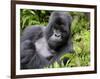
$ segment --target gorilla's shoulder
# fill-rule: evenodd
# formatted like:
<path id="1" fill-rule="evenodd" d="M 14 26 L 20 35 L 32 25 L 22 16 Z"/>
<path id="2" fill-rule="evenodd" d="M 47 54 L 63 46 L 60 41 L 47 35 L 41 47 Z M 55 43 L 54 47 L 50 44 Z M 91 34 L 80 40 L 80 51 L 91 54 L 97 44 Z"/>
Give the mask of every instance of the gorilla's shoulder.
<path id="1" fill-rule="evenodd" d="M 40 31 L 40 29 L 41 31 L 44 26 L 37 26 L 39 25 L 35 26 L 34 25 L 32 26 L 28 26 L 23 30 L 22 34 L 30 33 L 34 33 L 35 31 L 35 33 Z"/>
<path id="2" fill-rule="evenodd" d="M 42 26 L 36 25 L 37 26 L 31 25 L 33 26 L 27 26 L 23 31 L 21 35 L 21 39 L 25 40 L 35 36 L 39 33 L 42 32 L 43 27 L 44 27 L 46 26 Z"/>
<path id="3" fill-rule="evenodd" d="M 43 27 L 42 26 L 36 25 L 31 25 L 33 26 L 28 26 L 22 31 L 25 32 L 29 32 L 35 30 L 33 31 L 39 30 Z"/>

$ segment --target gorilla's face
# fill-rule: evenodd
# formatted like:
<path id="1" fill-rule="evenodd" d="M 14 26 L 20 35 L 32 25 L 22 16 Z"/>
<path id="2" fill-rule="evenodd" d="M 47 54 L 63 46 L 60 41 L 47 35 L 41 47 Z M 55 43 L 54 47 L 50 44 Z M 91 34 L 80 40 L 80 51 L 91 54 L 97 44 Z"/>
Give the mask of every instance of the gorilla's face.
<path id="1" fill-rule="evenodd" d="M 58 14 L 55 13 L 50 16 L 53 17 L 49 19 L 53 21 L 50 21 L 50 26 L 48 27 L 51 27 L 50 35 L 48 39 L 48 46 L 49 44 L 50 48 L 55 49 L 57 48 L 58 49 L 65 44 L 66 44 L 67 41 L 69 37 L 70 33 L 70 25 L 71 21 L 70 23 L 71 19 L 70 21 L 70 16 L 64 13 L 56 13 Z"/>
<path id="2" fill-rule="evenodd" d="M 48 41 L 49 46 L 54 49 L 58 48 L 58 47 L 63 45 L 67 40 L 67 31 L 63 31 L 58 29 L 53 29 L 52 34 L 49 38 Z"/>

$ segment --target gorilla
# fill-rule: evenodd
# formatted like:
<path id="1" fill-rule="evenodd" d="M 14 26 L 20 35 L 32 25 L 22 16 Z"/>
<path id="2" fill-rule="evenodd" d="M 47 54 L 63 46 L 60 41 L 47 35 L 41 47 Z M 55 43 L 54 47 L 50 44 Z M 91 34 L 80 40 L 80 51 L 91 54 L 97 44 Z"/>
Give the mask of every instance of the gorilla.
<path id="1" fill-rule="evenodd" d="M 54 62 L 57 61 L 59 62 L 59 60 L 62 55 L 66 53 L 69 53 L 73 51 L 71 37 L 71 27 L 72 17 L 67 12 L 63 12 L 55 11 L 57 12 L 52 12 L 49 19 L 49 23 L 48 23 L 47 27 L 43 26 L 32 26 L 26 27 L 24 31 L 22 33 L 20 41 L 20 65 L 21 69 L 35 69 L 47 67 Z"/>

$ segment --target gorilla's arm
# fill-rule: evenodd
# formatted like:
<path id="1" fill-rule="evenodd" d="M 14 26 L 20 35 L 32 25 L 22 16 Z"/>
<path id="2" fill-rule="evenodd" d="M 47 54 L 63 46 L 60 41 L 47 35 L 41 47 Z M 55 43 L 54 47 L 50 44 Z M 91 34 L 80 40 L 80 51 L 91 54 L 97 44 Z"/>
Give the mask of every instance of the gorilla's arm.
<path id="1" fill-rule="evenodd" d="M 51 50 L 47 49 L 49 48 L 45 37 L 44 38 L 44 34 L 41 27 L 36 27 L 38 26 L 34 27 L 36 26 L 30 26 L 32 27 L 27 27 L 23 32 L 21 38 L 20 48 L 21 56 L 21 69 L 25 69 L 36 68 L 42 68 L 48 65 L 49 63 L 49 59 L 52 57 Z"/>

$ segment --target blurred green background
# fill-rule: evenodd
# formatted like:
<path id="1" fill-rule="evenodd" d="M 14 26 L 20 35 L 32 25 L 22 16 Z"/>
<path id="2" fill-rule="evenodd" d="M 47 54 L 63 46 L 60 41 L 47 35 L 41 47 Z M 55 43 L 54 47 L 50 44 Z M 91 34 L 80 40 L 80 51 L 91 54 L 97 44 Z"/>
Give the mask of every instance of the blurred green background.
<path id="1" fill-rule="evenodd" d="M 64 55 L 60 58 L 61 62 L 61 64 L 59 64 L 56 62 L 55 62 L 51 65 L 49 65 L 51 66 L 46 68 L 54 68 L 69 67 L 73 67 L 88 66 L 90 65 L 90 13 L 82 12 L 78 12 L 72 11 L 74 12 L 69 12 L 69 13 L 72 17 L 73 18 L 71 30 L 72 34 L 73 47 L 75 51 L 74 53 L 68 53 Z M 25 9 L 21 9 L 20 12 L 20 27 L 21 32 L 27 27 L 31 25 L 40 25 L 47 26 L 49 18 L 50 15 L 52 11 L 38 10 Z M 62 60 L 65 58 L 69 59 L 68 60 L 66 64 L 65 66 Z"/>

